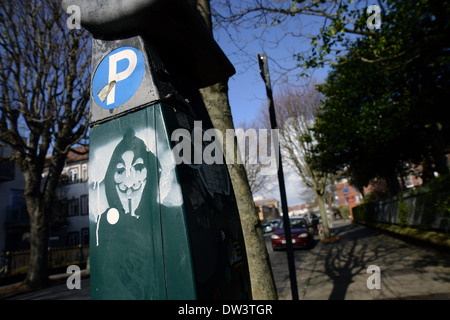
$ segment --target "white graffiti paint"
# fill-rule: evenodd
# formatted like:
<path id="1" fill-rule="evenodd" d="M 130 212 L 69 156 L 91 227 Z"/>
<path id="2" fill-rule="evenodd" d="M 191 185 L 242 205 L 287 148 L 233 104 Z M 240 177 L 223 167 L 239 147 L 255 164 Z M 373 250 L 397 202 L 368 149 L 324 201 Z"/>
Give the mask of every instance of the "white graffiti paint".
<path id="1" fill-rule="evenodd" d="M 107 215 L 107 221 L 112 225 L 116 224 L 118 222 L 119 218 L 119 213 L 117 209 L 113 208 L 112 208 L 108 210 Z"/>
<path id="2" fill-rule="evenodd" d="M 96 224 L 96 245 L 99 246 L 99 228 L 102 215 L 106 213 L 106 221 L 112 225 L 116 224 L 120 218 L 119 209 L 123 209 L 125 213 L 136 218 L 140 218 L 136 211 L 142 199 L 143 193 L 149 174 L 148 169 L 144 165 L 144 159 L 137 157 L 131 149 L 122 153 L 116 163 L 111 164 L 113 154 L 124 137 L 120 137 L 91 150 L 90 173 L 89 181 L 90 189 L 90 220 Z M 175 162 L 168 138 L 159 137 L 157 142 L 154 128 L 135 129 L 135 137 L 141 140 L 145 145 L 147 151 L 158 157 L 159 169 L 159 189 L 155 201 L 162 205 L 169 207 L 180 206 L 183 200 L 181 189 L 176 179 Z M 114 208 L 108 201 L 106 189 L 106 181 L 107 169 L 111 165 L 115 168 L 113 179 L 115 184 L 115 190 L 120 201 L 122 208 Z"/>

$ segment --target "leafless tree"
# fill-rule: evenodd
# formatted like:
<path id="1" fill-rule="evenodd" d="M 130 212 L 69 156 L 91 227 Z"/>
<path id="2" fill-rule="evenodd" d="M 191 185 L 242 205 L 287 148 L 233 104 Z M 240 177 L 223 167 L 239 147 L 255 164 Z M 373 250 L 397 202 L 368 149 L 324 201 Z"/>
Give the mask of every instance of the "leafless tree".
<path id="1" fill-rule="evenodd" d="M 314 83 L 311 83 L 304 87 L 293 87 L 285 84 L 278 93 L 274 96 L 277 121 L 279 126 L 281 151 L 283 158 L 308 188 L 313 191 L 320 210 L 325 237 L 329 237 L 330 235 L 325 204 L 325 196 L 327 191 L 327 187 L 330 182 L 330 176 L 326 173 L 315 170 L 312 162 L 311 157 L 315 143 L 314 134 L 312 129 L 316 115 L 318 114 L 323 97 L 315 88 Z M 262 113 L 264 116 L 264 122 L 269 125 L 269 117 L 268 112 L 264 109 Z"/>
<path id="2" fill-rule="evenodd" d="M 86 136 L 88 112 L 90 64 L 90 50 L 89 37 L 81 30 L 69 29 L 66 23 L 67 16 L 63 11 L 59 0 L 23 0 L 19 1 L 5 0 L 0 2 L 0 138 L 14 149 L 12 158 L 19 169 L 23 172 L 25 180 L 24 196 L 30 220 L 31 248 L 29 270 L 23 284 L 32 287 L 39 287 L 45 284 L 48 278 L 47 265 L 47 251 L 49 232 L 48 212 L 67 155 L 72 146 L 78 143 Z M 44 179 L 42 175 L 45 166 L 48 166 L 48 176 Z M 50 161 L 46 162 L 46 154 L 51 154 Z"/>
<path id="3" fill-rule="evenodd" d="M 253 196 L 259 193 L 267 190 L 267 185 L 272 179 L 274 175 L 269 175 L 264 171 L 266 166 L 264 159 L 260 159 L 260 155 L 262 154 L 259 149 L 261 146 L 260 139 L 266 138 L 267 142 L 262 145 L 270 146 L 270 135 L 260 135 L 260 129 L 267 130 L 258 127 L 256 119 L 250 123 L 245 122 L 238 126 L 238 130 L 241 129 L 245 135 L 244 144 L 239 146 L 242 160 L 246 172 L 249 185 Z M 265 149 L 263 153 L 267 153 L 267 157 L 271 155 Z"/>

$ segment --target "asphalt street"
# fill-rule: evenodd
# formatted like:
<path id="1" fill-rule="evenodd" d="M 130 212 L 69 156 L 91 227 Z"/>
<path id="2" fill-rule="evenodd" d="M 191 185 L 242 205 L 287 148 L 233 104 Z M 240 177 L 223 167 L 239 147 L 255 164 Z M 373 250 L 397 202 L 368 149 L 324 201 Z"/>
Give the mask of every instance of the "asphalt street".
<path id="1" fill-rule="evenodd" d="M 273 273 L 278 295 L 280 300 L 284 300 L 289 296 L 291 291 L 290 280 L 288 265 L 287 250 L 281 250 L 273 251 L 271 243 L 271 237 L 272 233 L 268 233 L 264 235 Z M 303 284 L 299 281 L 305 277 L 301 274 L 306 262 L 314 260 L 315 249 L 319 243 L 319 238 L 316 234 L 313 248 L 297 248 L 293 249 L 294 260 L 297 276 L 301 278 L 297 280 L 297 285 L 299 288 L 299 293 L 301 288 L 299 286 Z"/>

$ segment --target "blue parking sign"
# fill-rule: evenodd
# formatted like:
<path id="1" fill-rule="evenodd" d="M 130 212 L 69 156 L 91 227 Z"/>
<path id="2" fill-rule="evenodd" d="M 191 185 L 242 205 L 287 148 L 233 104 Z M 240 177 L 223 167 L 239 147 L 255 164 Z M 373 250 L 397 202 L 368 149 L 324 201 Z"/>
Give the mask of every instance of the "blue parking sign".
<path id="1" fill-rule="evenodd" d="M 137 91 L 143 79 L 145 71 L 145 63 L 144 58 L 140 51 L 133 47 L 125 46 L 114 50 L 104 57 L 98 66 L 93 77 L 92 86 L 92 95 L 97 105 L 105 109 L 113 109 L 126 103 Z"/>

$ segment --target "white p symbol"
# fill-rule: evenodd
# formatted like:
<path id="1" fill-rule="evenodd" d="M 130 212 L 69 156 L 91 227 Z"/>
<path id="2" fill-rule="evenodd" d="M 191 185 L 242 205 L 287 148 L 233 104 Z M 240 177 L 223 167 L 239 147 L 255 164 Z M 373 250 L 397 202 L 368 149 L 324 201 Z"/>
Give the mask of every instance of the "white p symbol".
<path id="1" fill-rule="evenodd" d="M 129 49 L 124 50 L 119 52 L 115 54 L 109 56 L 109 72 L 108 83 L 110 88 L 107 97 L 107 105 L 113 104 L 115 101 L 115 85 L 111 85 L 114 81 L 114 84 L 127 78 L 132 74 L 136 67 L 137 63 L 137 55 L 133 50 Z M 124 59 L 128 59 L 128 67 L 123 71 L 117 73 L 117 62 Z"/>

